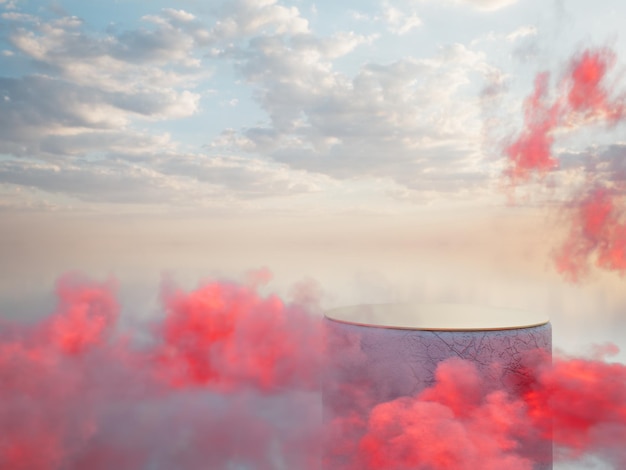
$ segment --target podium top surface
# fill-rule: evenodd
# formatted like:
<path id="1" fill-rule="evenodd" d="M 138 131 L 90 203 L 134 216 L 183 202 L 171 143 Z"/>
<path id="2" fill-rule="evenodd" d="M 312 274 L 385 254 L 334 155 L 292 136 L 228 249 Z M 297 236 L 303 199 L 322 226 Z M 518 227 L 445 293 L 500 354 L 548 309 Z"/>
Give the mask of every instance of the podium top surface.
<path id="1" fill-rule="evenodd" d="M 503 330 L 535 327 L 548 323 L 549 319 L 546 314 L 518 309 L 494 307 L 469 304 L 441 303 L 424 304 L 410 303 L 397 303 L 393 304 L 375 304 L 350 306 L 331 309 L 325 312 L 325 317 L 331 320 L 355 325 L 384 328 L 437 331 L 472 331 Z"/>

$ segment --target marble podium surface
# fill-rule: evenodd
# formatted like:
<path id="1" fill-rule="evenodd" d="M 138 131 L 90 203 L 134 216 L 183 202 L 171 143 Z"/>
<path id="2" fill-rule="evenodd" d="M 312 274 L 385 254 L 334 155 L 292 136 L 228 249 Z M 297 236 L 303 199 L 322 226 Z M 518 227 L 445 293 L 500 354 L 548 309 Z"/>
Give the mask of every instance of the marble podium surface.
<path id="1" fill-rule="evenodd" d="M 516 397 L 534 380 L 534 371 L 529 362 L 541 351 L 545 361 L 551 358 L 551 325 L 545 315 L 520 310 L 461 304 L 379 304 L 350 306 L 326 311 L 325 318 L 328 364 L 323 386 L 324 418 L 327 423 L 338 423 L 351 415 L 351 422 L 359 421 L 366 422 L 371 407 L 402 397 L 410 397 L 435 384 L 435 372 L 441 362 L 451 358 L 461 358 L 475 365 L 488 390 L 503 390 Z M 545 440 L 532 440 L 523 444 L 520 451 L 536 462 L 534 470 L 551 469 L 552 444 Z M 351 456 L 334 451 L 325 455 L 326 468 L 348 469 Z M 349 432 L 358 440 L 360 433 L 353 425 Z"/>

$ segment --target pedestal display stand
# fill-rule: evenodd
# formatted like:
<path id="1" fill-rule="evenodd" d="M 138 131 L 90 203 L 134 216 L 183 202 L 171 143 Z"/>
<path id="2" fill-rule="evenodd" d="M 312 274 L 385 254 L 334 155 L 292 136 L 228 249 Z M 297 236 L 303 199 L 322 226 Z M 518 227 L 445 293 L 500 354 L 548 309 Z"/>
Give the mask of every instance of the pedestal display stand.
<path id="1" fill-rule="evenodd" d="M 327 340 L 328 366 L 323 386 L 324 420 L 333 431 L 327 438 L 324 468 L 336 470 L 353 468 L 359 440 L 365 432 L 368 414 L 376 405 L 403 397 L 412 397 L 436 383 L 435 372 L 441 363 L 452 358 L 459 358 L 471 362 L 476 368 L 487 390 L 503 390 L 512 397 L 518 397 L 533 380 L 537 357 L 544 361 L 551 359 L 551 326 L 546 316 L 520 310 L 457 304 L 382 304 L 354 306 L 334 309 L 325 313 Z M 552 446 L 549 440 L 532 437 L 521 443 L 519 454 L 532 460 L 534 470 L 552 469 Z"/>

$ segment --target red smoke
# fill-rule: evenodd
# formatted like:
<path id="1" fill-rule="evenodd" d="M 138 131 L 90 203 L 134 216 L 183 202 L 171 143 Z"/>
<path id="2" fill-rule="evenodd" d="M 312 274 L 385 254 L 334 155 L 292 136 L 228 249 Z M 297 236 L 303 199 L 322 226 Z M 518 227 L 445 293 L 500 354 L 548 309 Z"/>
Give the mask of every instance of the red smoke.
<path id="1" fill-rule="evenodd" d="M 626 432 L 626 366 L 602 361 L 576 358 L 557 358 L 552 366 L 546 362 L 535 371 L 535 382 L 528 385 L 526 391 L 517 395 L 495 388 L 481 379 L 474 363 L 453 357 L 441 363 L 436 372 L 436 384 L 411 397 L 403 397 L 373 406 L 365 423 L 358 423 L 364 430 L 352 445 L 352 459 L 338 468 L 345 470 L 449 470 L 498 469 L 529 470 L 550 465 L 551 456 L 533 453 L 532 443 L 544 439 L 554 442 L 557 461 L 578 459 L 587 454 L 594 454 L 616 469 L 626 467 L 626 450 L 622 444 Z M 335 439 L 347 438 L 338 434 Z M 337 427 L 345 423 L 332 423 Z"/>
<path id="2" fill-rule="evenodd" d="M 626 468 L 626 448 L 624 448 L 624 438 L 626 434 L 626 368 L 623 364 L 578 358 L 557 358 L 552 366 L 540 372 L 537 386 L 526 395 L 525 399 L 529 407 L 529 414 L 537 425 L 550 434 L 562 457 L 575 458 L 590 452 L 600 454 L 617 468 Z M 617 348 L 612 346 L 616 353 Z"/>
<path id="3" fill-rule="evenodd" d="M 51 318 L 28 325 L 5 323 L 0 330 L 0 469 L 26 470 L 139 469 L 145 468 L 224 469 L 237 464 L 261 469 L 290 468 L 313 468 L 319 457 L 319 376 L 322 346 L 319 321 L 298 305 L 285 303 L 275 296 L 262 297 L 251 287 L 225 282 L 210 282 L 189 293 L 172 288 L 164 294 L 166 318 L 147 327 L 146 332 L 154 332 L 142 347 L 134 345 L 117 330 L 118 307 L 112 282 L 94 283 L 74 275 L 61 277 L 57 285 L 58 306 Z"/>
<path id="4" fill-rule="evenodd" d="M 225 283 L 209 283 L 190 293 L 174 290 L 163 295 L 167 316 L 160 328 L 160 334 L 163 342 L 157 353 L 159 364 L 173 374 L 173 382 L 177 385 L 207 385 L 231 388 L 247 384 L 266 391 L 288 386 L 301 386 L 314 387 L 318 380 L 315 369 L 302 365 L 313 364 L 321 355 L 319 326 L 302 307 L 286 305 L 278 296 L 260 297 L 251 287 Z"/>
<path id="5" fill-rule="evenodd" d="M 597 120 L 603 121 L 609 126 L 624 118 L 624 96 L 612 99 L 606 89 L 606 75 L 615 64 L 615 54 L 607 48 L 595 50 L 587 50 L 572 59 L 567 69 L 566 75 L 555 91 L 555 96 L 550 97 L 549 88 L 550 75 L 545 71 L 537 75 L 533 93 L 524 101 L 524 125 L 522 133 L 504 150 L 510 162 L 506 174 L 514 180 L 528 180 L 533 173 L 543 174 L 558 167 L 558 160 L 552 155 L 553 133 L 561 127 L 580 125 L 586 121 Z"/>
<path id="6" fill-rule="evenodd" d="M 48 324 L 44 328 L 51 342 L 61 351 L 69 355 L 79 355 L 94 345 L 103 344 L 111 333 L 119 313 L 119 307 L 113 293 L 114 286 L 112 282 L 101 284 L 88 283 L 76 276 L 66 275 L 57 282 L 57 295 L 59 299 L 59 304 L 56 312 Z"/>
<path id="7" fill-rule="evenodd" d="M 367 434 L 362 438 L 360 445 L 362 459 L 361 468 L 374 470 L 427 469 L 477 469 L 493 470 L 505 468 L 513 470 L 532 470 L 531 461 L 517 454 L 519 445 L 516 437 L 530 425 L 522 401 L 512 401 L 503 390 L 488 393 L 473 363 L 459 359 L 450 359 L 441 363 L 436 374 L 437 384 L 414 397 L 405 397 L 375 406 L 369 417 Z"/>
<path id="8" fill-rule="evenodd" d="M 548 103 L 548 86 L 549 76 L 546 72 L 536 76 L 534 93 L 525 100 L 525 109 L 524 130 L 516 140 L 506 148 L 506 153 L 509 158 L 510 164 L 506 174 L 513 180 L 524 180 L 529 178 L 531 172 L 535 171 L 544 173 L 558 166 L 558 162 L 552 155 L 551 150 L 554 139 L 552 133 L 559 121 L 559 106 L 555 103 Z"/>
<path id="9" fill-rule="evenodd" d="M 596 265 L 601 268 L 618 271 L 623 274 L 626 270 L 626 224 L 621 222 L 623 211 L 617 204 L 614 195 L 604 188 L 595 188 L 585 198 L 575 204 L 574 209 L 573 221 L 568 238 L 555 256 L 556 267 L 568 280 L 577 281 L 584 277 L 589 270 L 590 259 L 595 258 Z"/>
<path id="10" fill-rule="evenodd" d="M 612 97 L 607 75 L 615 66 L 616 54 L 608 48 L 586 50 L 572 58 L 562 79 L 550 98 L 549 87 L 549 76 L 545 71 L 536 77 L 534 93 L 525 100 L 524 126 L 522 132 L 505 149 L 509 164 L 504 173 L 514 185 L 529 180 L 534 173 L 540 176 L 560 168 L 560 160 L 553 155 L 552 149 L 557 129 L 575 130 L 593 124 L 603 124 L 608 128 L 625 119 L 625 94 Z M 588 273 L 590 264 L 594 261 L 599 268 L 624 272 L 626 268 L 626 226 L 622 220 L 623 209 L 619 205 L 619 191 L 611 182 L 619 175 L 605 174 L 591 174 L 587 179 L 587 186 L 577 191 L 585 195 L 567 208 L 571 215 L 571 228 L 568 238 L 556 254 L 555 260 L 558 271 L 571 281 L 578 281 Z"/>
<path id="11" fill-rule="evenodd" d="M 626 434 L 626 366 L 597 360 L 558 358 L 552 367 L 547 361 L 526 361 L 534 377 L 517 396 L 481 379 L 474 364 L 457 358 L 440 363 L 434 385 L 415 394 L 380 403 L 371 401 L 367 376 L 361 377 L 358 337 L 349 339 L 344 346 L 353 367 L 343 373 L 356 374 L 353 387 L 340 391 L 341 427 L 334 421 L 321 428 L 318 381 L 323 364 L 321 322 L 298 305 L 287 303 L 272 295 L 263 297 L 253 287 L 229 282 L 209 282 L 189 293 L 170 286 L 163 294 L 165 317 L 147 326 L 140 346 L 121 333 L 116 322 L 119 311 L 112 282 L 96 283 L 74 275 L 61 277 L 57 285 L 58 307 L 51 317 L 28 325 L 4 322 L 0 336 L 0 468 L 20 470 L 147 469 L 226 469 L 234 467 L 274 470 L 284 468 L 319 469 L 322 435 L 331 436 L 332 451 L 349 457 L 332 470 L 497 469 L 526 470 L 536 458 L 527 445 L 537 439 L 554 440 L 560 458 L 575 458 L 593 452 L 621 469 L 626 463 L 623 438 Z"/>
<path id="12" fill-rule="evenodd" d="M 614 123 L 624 117 L 624 96 L 615 99 L 609 98 L 609 93 L 605 85 L 607 72 L 615 65 L 616 59 L 615 53 L 606 47 L 595 51 L 585 50 L 571 61 L 568 71 L 569 90 L 567 94 L 567 105 L 566 114 L 580 113 L 589 118 L 597 118 L 606 120 L 610 124 Z"/>

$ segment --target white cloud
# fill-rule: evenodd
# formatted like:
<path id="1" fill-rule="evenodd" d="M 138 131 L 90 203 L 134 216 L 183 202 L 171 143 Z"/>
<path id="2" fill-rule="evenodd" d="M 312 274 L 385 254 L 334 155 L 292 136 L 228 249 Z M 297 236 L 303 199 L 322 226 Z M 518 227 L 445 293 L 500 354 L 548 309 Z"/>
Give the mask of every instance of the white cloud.
<path id="1" fill-rule="evenodd" d="M 277 4 L 277 0 L 236 0 L 225 4 L 220 13 L 220 17 L 208 35 L 209 41 L 214 42 L 244 37 L 259 33 L 265 30 L 278 34 L 304 34 L 310 32 L 308 21 L 300 15 L 299 10 L 295 7 L 287 7 Z"/>
<path id="2" fill-rule="evenodd" d="M 532 26 L 523 26 L 519 28 L 506 35 L 506 40 L 510 42 L 514 42 L 521 38 L 532 36 L 536 36 L 538 32 L 536 27 Z"/>
<path id="3" fill-rule="evenodd" d="M 31 59 L 41 73 L 0 79 L 0 138 L 0 153 L 29 158 L 1 162 L 0 181 L 28 186 L 89 201 L 200 203 L 221 198 L 237 200 L 315 192 L 332 178 L 377 177 L 420 191 L 455 191 L 461 186 L 484 184 L 486 172 L 480 165 L 481 123 L 478 97 L 482 82 L 497 74 L 483 56 L 460 44 L 443 47 L 430 58 L 402 58 L 386 63 L 364 63 L 356 73 L 339 73 L 337 63 L 359 47 L 374 43 L 378 36 L 344 31 L 325 37 L 314 35 L 297 8 L 280 5 L 276 0 L 240 0 L 224 3 L 213 26 L 206 26 L 198 16 L 180 9 L 164 9 L 158 14 L 144 16 L 142 25 L 136 29 L 101 34 L 90 32 L 79 18 L 68 16 L 50 21 L 13 18 L 10 39 L 17 55 Z M 206 147 L 206 154 L 184 153 L 170 136 L 137 127 L 153 121 L 192 116 L 198 112 L 201 95 L 195 87 L 208 76 L 205 53 L 219 66 L 234 66 L 268 118 L 242 129 L 226 129 Z M 422 22 L 413 10 L 405 12 L 387 3 L 377 21 L 385 21 L 394 34 L 406 34 Z M 230 90 L 221 105 L 246 107 Z"/>
<path id="4" fill-rule="evenodd" d="M 77 155 L 81 152 L 100 151 L 121 151 L 122 143 L 138 147 L 139 151 L 149 151 L 159 138 L 147 139 L 145 133 L 134 131 L 133 126 L 140 120 L 165 120 L 191 116 L 198 111 L 201 94 L 193 90 L 196 85 L 210 76 L 209 69 L 201 68 L 202 46 L 218 40 L 229 40 L 268 30 L 278 34 L 308 34 L 308 24 L 294 7 L 284 7 L 271 0 L 255 1 L 242 1 L 226 3 L 214 28 L 206 27 L 196 16 L 184 10 L 164 9 L 157 15 L 146 15 L 141 19 L 149 26 L 105 35 L 85 31 L 85 24 L 74 15 L 47 21 L 19 13 L 5 13 L 6 18 L 12 23 L 9 38 L 17 53 L 34 60 L 46 74 L 2 80 L 0 149 L 12 155 Z M 360 41 L 353 35 L 347 35 L 340 43 L 315 45 L 320 49 L 327 48 L 336 56 L 346 53 Z"/>
<path id="5" fill-rule="evenodd" d="M 18 0 L 0 0 L 0 5 L 5 5 L 5 8 L 9 10 L 16 9 L 17 7 Z"/>
<path id="6" fill-rule="evenodd" d="M 404 59 L 388 64 L 366 64 L 354 78 L 334 72 L 331 58 L 318 50 L 306 60 L 294 40 L 287 42 L 274 37 L 251 45 L 258 46 L 241 67 L 248 79 L 260 87 L 258 95 L 271 120 L 270 125 L 248 129 L 240 136 L 229 135 L 229 142 L 243 149 L 269 153 L 276 159 L 293 166 L 342 178 L 352 178 L 356 176 L 387 176 L 406 187 L 435 191 L 454 191 L 463 186 L 484 184 L 488 175 L 480 167 L 480 116 L 472 92 L 463 92 L 474 81 L 488 81 L 497 71 L 486 63 L 484 56 L 457 44 L 442 49 L 436 58 L 429 59 Z M 392 10 L 386 19 L 393 20 L 395 14 Z"/>
<path id="7" fill-rule="evenodd" d="M 390 31 L 395 34 L 402 35 L 407 33 L 413 29 L 422 25 L 422 21 L 416 13 L 415 11 L 407 12 L 401 10 L 386 2 L 383 5 L 383 19 L 388 25 Z"/>
<path id="8" fill-rule="evenodd" d="M 38 18 L 35 16 L 29 14 L 14 12 L 8 12 L 1 15 L 2 19 L 10 21 L 29 22 L 37 22 Z"/>
<path id="9" fill-rule="evenodd" d="M 222 131 L 219 136 L 215 139 L 207 146 L 208 148 L 231 152 L 246 151 L 254 151 L 256 147 L 254 142 L 244 135 L 240 134 L 236 129 L 229 128 Z"/>
<path id="10" fill-rule="evenodd" d="M 167 8 L 162 11 L 170 17 L 181 22 L 190 22 L 195 20 L 196 16 L 188 12 L 183 10 L 179 10 Z"/>
<path id="11" fill-rule="evenodd" d="M 24 156 L 76 154 L 83 152 L 118 149 L 123 145 L 145 151 L 164 143 L 162 138 L 157 136 L 152 137 L 133 130 L 130 124 L 137 119 L 173 118 L 187 116 L 194 112 L 198 104 L 198 95 L 187 91 L 163 90 L 159 93 L 143 92 L 127 93 L 106 91 L 44 76 L 30 76 L 21 78 L 0 78 L 0 93 L 6 98 L 0 102 L 0 152 Z"/>
<path id="12" fill-rule="evenodd" d="M 353 51 L 357 47 L 364 44 L 370 44 L 377 39 L 377 36 L 368 36 L 358 35 L 353 32 L 340 32 L 328 37 L 320 37 L 309 34 L 300 34 L 290 37 L 289 41 L 292 46 L 291 49 L 292 53 L 301 56 L 304 61 L 330 61 L 346 55 Z M 279 37 L 270 38 L 269 45 L 274 40 L 282 41 Z"/>
<path id="13" fill-rule="evenodd" d="M 459 44 L 442 48 L 435 57 L 421 60 L 407 58 L 388 64 L 365 64 L 354 78 L 333 71 L 331 53 L 320 47 L 321 41 L 313 37 L 300 41 L 268 36 L 252 41 L 241 66 L 242 73 L 257 89 L 258 99 L 270 118 L 270 124 L 246 129 L 241 137 L 229 136 L 229 141 L 243 149 L 269 154 L 275 159 L 293 167 L 322 173 L 341 178 L 351 178 L 355 176 L 386 176 L 404 185 L 454 190 L 462 179 L 468 184 L 485 182 L 486 174 L 477 166 L 480 159 L 480 110 L 475 97 L 479 93 L 466 89 L 489 78 L 495 73 L 482 54 L 474 52 Z M 333 37 L 337 45 L 334 50 L 340 49 L 346 37 Z"/>
<path id="14" fill-rule="evenodd" d="M 517 45 L 519 47 L 527 47 L 534 42 L 534 39 L 539 33 L 538 29 L 533 26 L 525 25 L 527 26 L 522 26 L 508 33 L 498 33 L 491 31 L 476 38 L 471 41 L 470 45 L 474 47 L 484 42 L 500 42 L 505 41 L 511 43 L 522 43 Z"/>
<path id="15" fill-rule="evenodd" d="M 153 170 L 137 166 L 112 162 L 96 162 L 74 161 L 66 159 L 62 164 L 29 161 L 25 160 L 0 162 L 0 182 L 32 187 L 51 193 L 58 193 L 70 195 L 82 200 L 96 202 L 117 202 L 126 203 L 130 202 L 161 203 L 165 200 L 177 201 L 176 193 L 182 188 L 178 181 L 164 177 Z"/>
<path id="16" fill-rule="evenodd" d="M 352 10 L 350 11 L 350 15 L 354 20 L 361 21 L 370 21 L 374 19 L 373 17 L 361 11 Z"/>
<path id="17" fill-rule="evenodd" d="M 201 94 L 193 90 L 200 79 L 207 77 L 207 72 L 196 68 L 198 51 L 192 35 L 174 25 L 176 21 L 187 23 L 194 20 L 183 11 L 165 10 L 161 16 L 162 22 L 152 29 L 141 28 L 112 35 L 101 35 L 85 32 L 83 22 L 72 15 L 48 21 L 18 15 L 11 18 L 10 39 L 17 53 L 33 60 L 45 73 L 0 79 L 0 152 L 16 155 L 37 157 L 86 154 L 90 152 L 149 151 L 160 145 L 162 150 L 174 145 L 161 135 L 150 135 L 133 127 L 139 122 L 189 117 L 198 111 Z"/>
<path id="18" fill-rule="evenodd" d="M 18 51 L 77 84 L 86 84 L 112 90 L 144 89 L 176 86 L 182 83 L 193 83 L 193 79 L 207 77 L 198 70 L 200 62 L 194 29 L 188 31 L 175 24 L 175 19 L 166 12 L 158 17 L 161 21 L 152 28 L 141 28 L 110 35 L 87 34 L 83 30 L 81 21 L 74 16 L 48 22 L 39 21 L 30 29 L 23 27 L 15 28 L 9 39 Z M 171 67 L 175 65 L 180 67 L 175 71 Z"/>
<path id="19" fill-rule="evenodd" d="M 325 179 L 300 171 L 291 169 L 285 165 L 258 159 L 254 159 L 237 156 L 186 154 L 179 154 L 162 157 L 155 166 L 166 174 L 179 175 L 221 187 L 235 196 L 244 198 L 255 197 L 282 196 L 319 190 Z"/>
<path id="20" fill-rule="evenodd" d="M 205 27 L 195 15 L 182 10 L 166 9 L 157 15 L 147 15 L 142 18 L 147 27 L 102 35 L 86 32 L 84 24 L 76 17 L 66 17 L 50 21 L 18 14 L 5 18 L 12 22 L 10 40 L 17 53 L 30 58 L 47 73 L 18 77 L 0 77 L 0 153 L 29 158 L 5 159 L 0 162 L 0 183 L 20 185 L 55 194 L 66 194 L 83 201 L 100 202 L 195 204 L 218 200 L 242 200 L 315 191 L 321 178 L 276 162 L 239 157 L 180 153 L 170 137 L 136 130 L 134 126 L 140 120 L 172 119 L 190 116 L 198 110 L 200 96 L 192 87 L 208 74 L 199 68 L 202 45 L 217 40 L 229 40 L 267 31 L 278 34 L 309 35 L 308 24 L 295 8 L 284 7 L 273 1 L 227 3 L 214 29 Z M 360 42 L 360 38 L 347 33 L 340 41 L 308 44 L 306 38 L 300 36 L 302 52 L 308 48 L 313 57 L 323 51 L 332 57 L 346 53 Z M 224 147 L 219 145 L 208 149 L 213 153 Z M 228 105 L 236 106 L 239 99 L 233 98 Z"/>
<path id="21" fill-rule="evenodd" d="M 440 0 L 418 0 L 421 1 L 425 1 L 433 3 L 446 3 L 456 5 L 461 5 L 468 6 L 477 10 L 482 11 L 489 12 L 499 10 L 505 8 L 514 4 L 520 0 Z"/>
<path id="22" fill-rule="evenodd" d="M 17 185 L 0 183 L 0 212 L 17 212 L 21 213 L 34 211 L 41 212 L 39 211 L 48 212 L 55 211 L 60 209 L 59 205 L 49 202 L 46 198 L 46 194 L 38 190 Z"/>
<path id="23" fill-rule="evenodd" d="M 486 11 L 493 11 L 501 9 L 512 5 L 518 2 L 518 0 L 455 0 L 457 3 L 464 4 L 471 6 L 479 10 Z"/>
<path id="24" fill-rule="evenodd" d="M 290 195 L 317 191 L 324 182 L 323 178 L 313 176 L 304 172 L 292 170 L 285 165 L 254 159 L 232 156 L 214 156 L 199 154 L 162 153 L 130 155 L 120 153 L 110 155 L 106 158 L 88 161 L 80 158 L 66 158 L 59 162 L 18 159 L 0 161 L 0 184 L 17 185 L 53 194 L 65 194 L 82 201 L 104 203 L 165 204 L 198 207 L 217 200 L 226 201 L 244 201 L 251 198 L 261 198 Z"/>

